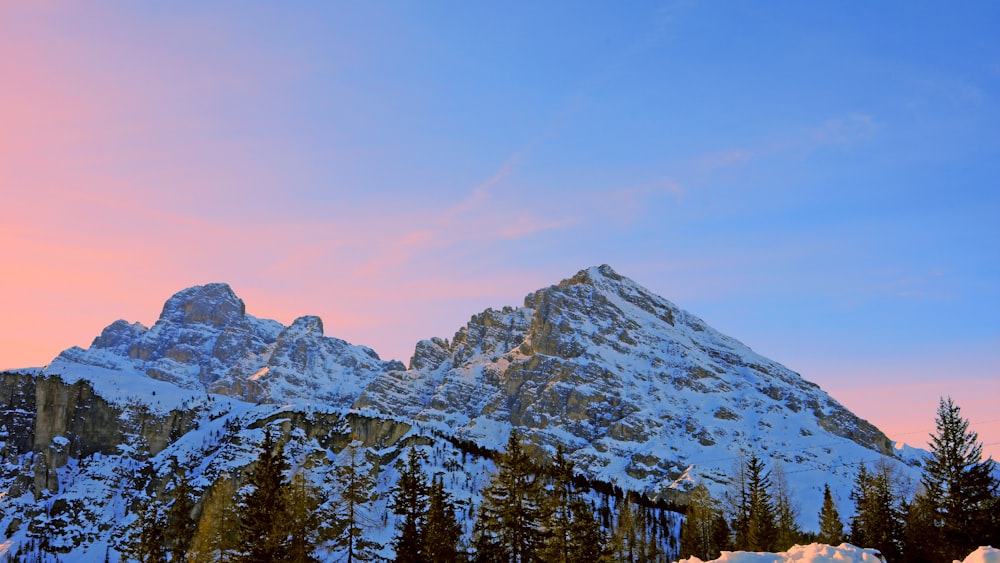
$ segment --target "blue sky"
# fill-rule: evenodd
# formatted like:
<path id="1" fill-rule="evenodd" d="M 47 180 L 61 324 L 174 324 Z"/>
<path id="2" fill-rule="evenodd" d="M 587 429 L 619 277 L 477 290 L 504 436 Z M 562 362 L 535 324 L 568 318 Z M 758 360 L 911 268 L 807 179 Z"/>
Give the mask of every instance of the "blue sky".
<path id="1" fill-rule="evenodd" d="M 0 9 L 0 68 L 7 77 L 0 104 L 7 131 L 0 136 L 0 183 L 5 194 L 0 362 L 8 367 L 43 364 L 64 347 L 84 344 L 117 317 L 151 324 L 167 296 L 188 285 L 229 281 L 255 314 L 288 322 L 300 314 L 321 314 L 329 334 L 374 347 L 382 356 L 407 359 L 416 339 L 450 335 L 482 308 L 519 304 L 524 294 L 603 262 L 821 385 L 860 414 L 893 433 L 930 430 L 938 395 L 952 394 L 991 442 L 1000 442 L 993 400 L 1000 392 L 1000 189 L 1000 39 L 1000 9 L 993 3 L 844 2 L 416 3 L 311 3 L 292 6 L 253 2 L 108 3 L 85 8 L 56 1 Z"/>

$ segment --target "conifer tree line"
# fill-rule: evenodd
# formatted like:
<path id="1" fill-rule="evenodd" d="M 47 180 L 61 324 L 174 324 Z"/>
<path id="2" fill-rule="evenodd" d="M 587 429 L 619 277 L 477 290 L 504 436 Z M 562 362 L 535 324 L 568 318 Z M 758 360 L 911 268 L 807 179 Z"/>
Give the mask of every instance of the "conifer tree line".
<path id="1" fill-rule="evenodd" d="M 387 516 L 370 513 L 380 467 L 360 443 L 348 444 L 323 487 L 314 485 L 303 468 L 291 469 L 283 448 L 267 428 L 245 485 L 237 489 L 236 480 L 223 475 L 197 499 L 176 461 L 163 495 L 140 506 L 137 524 L 121 550 L 130 560 L 146 562 L 269 561 L 315 562 L 332 554 L 349 563 L 384 560 L 382 553 L 395 552 L 395 560 L 410 563 L 468 562 L 503 563 L 564 562 L 657 562 L 692 556 L 713 560 L 724 550 L 781 551 L 812 541 L 835 545 L 845 541 L 881 551 L 889 561 L 931 562 L 960 560 L 981 545 L 1000 545 L 1000 487 L 993 459 L 982 460 L 982 444 L 951 399 L 941 399 L 929 453 L 919 484 L 910 483 L 888 463 L 859 464 L 850 497 L 852 511 L 843 518 L 828 486 L 824 487 L 822 509 L 815 515 L 819 533 L 806 533 L 799 527 L 800 515 L 781 466 L 768 466 L 755 452 L 747 452 L 735 466 L 730 487 L 719 501 L 701 484 L 691 491 L 683 523 L 678 526 L 671 512 L 634 493 L 597 494 L 575 475 L 574 464 L 560 447 L 543 467 L 534 462 L 517 431 L 512 432 L 504 451 L 491 456 L 496 467 L 482 491 L 479 507 L 456 501 L 445 488 L 443 474 L 426 475 L 426 453 L 414 446 L 394 462 L 399 474 L 385 505 L 397 517 L 388 547 L 373 540 L 389 536 L 372 532 L 388 528 Z"/>
<path id="2" fill-rule="evenodd" d="M 680 535 L 680 556 L 714 560 L 724 550 L 784 552 L 796 544 L 815 542 L 837 545 L 845 541 L 862 547 L 879 549 L 888 561 L 947 562 L 962 559 L 981 545 L 1000 546 L 1000 484 L 997 480 L 996 464 L 991 458 L 982 460 L 982 445 L 952 400 L 948 398 L 940 401 L 937 413 L 935 433 L 931 436 L 930 455 L 924 466 L 922 476 L 913 493 L 913 486 L 887 462 L 881 460 L 873 465 L 859 464 L 850 498 L 854 504 L 854 512 L 846 521 L 841 518 L 828 485 L 824 487 L 822 507 L 817 516 L 819 534 L 804 533 L 797 525 L 798 511 L 788 489 L 780 467 L 768 468 L 756 454 L 751 452 L 738 462 L 722 504 L 711 496 L 704 485 L 697 485 L 691 493 Z"/>
<path id="3" fill-rule="evenodd" d="M 390 493 L 387 508 L 398 517 L 391 547 L 397 561 L 408 563 L 484 562 L 488 563 L 579 562 L 671 562 L 678 551 L 673 513 L 634 494 L 604 495 L 602 502 L 576 479 L 573 464 L 560 447 L 547 467 L 539 467 L 524 450 L 521 436 L 514 430 L 503 453 L 494 455 L 496 469 L 482 493 L 482 502 L 472 514 L 471 528 L 462 528 L 466 510 L 446 491 L 441 473 L 428 477 L 421 467 L 427 455 L 413 446 L 397 461 L 398 478 Z M 367 512 L 376 490 L 375 476 L 378 472 L 357 442 L 347 446 L 334 470 L 330 487 L 315 487 L 301 471 L 292 471 L 283 449 L 266 427 L 258 458 L 250 471 L 246 485 L 236 490 L 235 480 L 223 477 L 205 492 L 200 515 L 196 520 L 195 499 L 182 470 L 174 461 L 173 478 L 162 498 L 147 502 L 140 508 L 138 520 L 122 551 L 131 560 L 143 562 L 316 562 L 322 553 L 334 553 L 347 563 L 385 560 L 379 553 L 386 547 L 372 540 L 374 530 L 386 524 Z M 329 489 L 333 492 L 327 499 L 321 491 Z"/>

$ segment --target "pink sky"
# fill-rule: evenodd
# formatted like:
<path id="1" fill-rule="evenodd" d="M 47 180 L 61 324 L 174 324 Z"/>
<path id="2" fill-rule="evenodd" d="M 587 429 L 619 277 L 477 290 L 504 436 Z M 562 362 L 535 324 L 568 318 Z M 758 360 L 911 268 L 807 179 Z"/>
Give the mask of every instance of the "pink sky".
<path id="1" fill-rule="evenodd" d="M 483 308 L 520 304 L 524 295 L 596 264 L 606 263 L 813 381 L 893 436 L 920 446 L 931 429 L 938 396 L 955 397 L 994 457 L 1000 457 L 1000 429 L 993 399 L 1000 395 L 997 252 L 995 174 L 988 167 L 995 150 L 995 70 L 984 63 L 957 77 L 948 73 L 978 50 L 935 61 L 915 48 L 901 53 L 891 81 L 858 75 L 850 51 L 833 49 L 822 65 L 831 75 L 810 89 L 809 70 L 784 66 L 785 45 L 729 67 L 737 55 L 711 36 L 729 24 L 717 14 L 648 14 L 637 8 L 567 23 L 558 43 L 515 12 L 474 19 L 457 26 L 448 19 L 375 7 L 311 8 L 285 12 L 258 5 L 237 10 L 180 3 L 171 8 L 114 4 L 98 8 L 56 1 L 0 8 L 0 368 L 41 366 L 70 345 L 84 346 L 118 317 L 151 325 L 167 297 L 191 284 L 230 282 L 253 315 L 289 323 L 300 314 L 322 315 L 327 334 L 372 347 L 382 356 L 407 361 L 417 339 L 450 335 Z M 706 84 L 705 64 L 719 64 L 720 76 L 752 75 L 740 84 Z M 855 30 L 832 27 L 853 50 Z M 685 64 L 687 48 L 706 60 Z M 875 48 L 860 60 L 888 54 Z"/>

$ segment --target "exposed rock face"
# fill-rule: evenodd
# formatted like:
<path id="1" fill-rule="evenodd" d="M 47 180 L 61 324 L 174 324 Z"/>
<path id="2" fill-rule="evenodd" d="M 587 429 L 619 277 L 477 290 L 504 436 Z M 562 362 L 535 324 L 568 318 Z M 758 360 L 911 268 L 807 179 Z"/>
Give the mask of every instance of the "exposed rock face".
<path id="1" fill-rule="evenodd" d="M 538 445 L 564 443 L 584 473 L 632 488 L 664 493 L 689 466 L 709 482 L 724 482 L 740 450 L 751 448 L 774 460 L 817 469 L 830 464 L 831 456 L 814 445 L 833 442 L 839 456 L 892 456 L 891 442 L 878 430 L 849 412 L 822 390 L 781 365 L 759 355 L 741 343 L 710 328 L 703 321 L 614 272 L 609 266 L 587 269 L 558 284 L 527 295 L 522 308 L 485 311 L 475 316 L 448 343 L 438 338 L 418 343 L 408 371 L 390 371 L 374 379 L 355 405 L 439 425 L 476 441 L 490 441 L 497 427 L 521 426 Z"/>
<path id="2" fill-rule="evenodd" d="M 165 304 L 157 322 L 150 328 L 120 320 L 108 326 L 87 350 L 72 348 L 63 352 L 45 371 L 50 374 L 74 374 L 83 366 L 104 368 L 120 373 L 132 373 L 171 383 L 189 390 L 205 390 L 251 401 L 276 402 L 295 400 L 319 401 L 335 405 L 349 405 L 376 374 L 391 369 L 403 369 L 402 363 L 382 361 L 372 349 L 323 336 L 322 320 L 315 316 L 300 317 L 288 328 L 275 321 L 258 319 L 246 314 L 244 304 L 226 284 L 216 283 L 186 289 L 172 296 Z"/>
<path id="3" fill-rule="evenodd" d="M 252 465 L 265 426 L 278 430 L 287 454 L 326 487 L 342 450 L 352 441 L 372 449 L 365 454 L 389 471 L 404 444 L 430 445 L 449 476 L 448 482 L 471 510 L 491 464 L 463 453 L 502 448 L 511 429 L 518 426 L 530 441 L 526 450 L 541 458 L 562 444 L 585 476 L 653 495 L 669 495 L 691 482 L 705 482 L 718 497 L 741 451 L 753 449 L 769 464 L 784 462 L 792 494 L 802 499 L 801 514 L 817 514 L 823 490 L 811 490 L 819 473 L 840 499 L 847 499 L 857 462 L 885 459 L 909 471 L 893 454 L 887 437 L 800 376 L 754 351 L 603 265 L 528 295 L 522 306 L 479 312 L 449 340 L 434 338 L 417 343 L 408 369 L 399 362 L 381 360 L 371 349 L 326 336 L 319 317 L 301 316 L 289 326 L 247 315 L 244 304 L 225 283 L 194 287 L 171 296 L 153 327 L 118 320 L 105 328 L 88 349 L 72 348 L 59 355 L 41 374 L 0 374 L 0 494 L 0 533 L 19 538 L 60 537 L 65 552 L 116 537 L 132 520 L 116 521 L 122 510 L 132 518 L 137 497 L 166 492 L 178 463 L 200 495 L 222 481 L 230 492 L 237 490 Z"/>

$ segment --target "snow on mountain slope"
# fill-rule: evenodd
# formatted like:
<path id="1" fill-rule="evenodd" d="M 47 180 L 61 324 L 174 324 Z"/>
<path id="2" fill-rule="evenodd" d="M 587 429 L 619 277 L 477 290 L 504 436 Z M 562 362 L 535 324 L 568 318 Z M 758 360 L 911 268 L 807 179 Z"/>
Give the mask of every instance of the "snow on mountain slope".
<path id="1" fill-rule="evenodd" d="M 829 483 L 844 513 L 849 513 L 849 492 L 858 464 L 884 460 L 915 479 L 914 451 L 894 452 L 888 439 L 813 384 L 603 265 L 526 296 L 523 306 L 479 312 L 449 340 L 437 338 L 418 342 L 409 366 L 380 360 L 371 349 L 324 336 L 319 317 L 301 317 L 289 326 L 247 315 L 243 303 L 225 283 L 193 287 L 171 296 L 152 328 L 119 320 L 107 327 L 88 349 L 67 349 L 39 374 L 10 374 L 6 428 L 31 426 L 30 436 L 2 435 L 1 503 L 7 515 L 0 526 L 24 540 L 58 527 L 67 551 L 86 561 L 133 519 L 137 499 L 170 481 L 166 467 L 176 457 L 201 491 L 222 474 L 239 475 L 250 460 L 262 424 L 281 423 L 289 454 L 329 471 L 350 435 L 363 440 L 377 456 L 392 458 L 407 441 L 432 447 L 439 458 L 460 455 L 441 435 L 499 451 L 515 426 L 530 440 L 529 450 L 540 457 L 562 444 L 585 476 L 655 496 L 671 497 L 701 481 L 720 497 L 742 452 L 753 450 L 770 466 L 783 465 L 805 529 L 814 529 L 824 483 Z M 469 464 L 448 463 L 451 489 L 471 511 L 488 476 L 489 461 L 470 459 Z M 150 466 L 155 472 L 145 492 L 128 492 L 149 477 Z"/>
<path id="2" fill-rule="evenodd" d="M 824 482 L 829 482 L 839 500 L 846 503 L 857 464 L 883 459 L 913 478 L 918 472 L 895 456 L 890 441 L 880 430 L 850 412 L 816 385 L 706 325 L 703 321 L 603 265 L 585 270 L 571 278 L 526 296 L 523 307 L 486 311 L 474 316 L 451 340 L 429 339 L 418 343 L 409 370 L 393 370 L 377 376 L 354 405 L 416 419 L 492 447 L 500 447 L 513 426 L 521 427 L 538 446 L 551 450 L 557 442 L 564 444 L 581 470 L 590 477 L 616 483 L 625 488 L 669 497 L 673 489 L 704 481 L 719 496 L 742 452 L 754 451 L 770 465 L 782 465 L 795 497 L 801 500 L 803 525 L 814 528 Z"/>
<path id="3" fill-rule="evenodd" d="M 63 351 L 43 372 L 58 375 L 68 382 L 83 379 L 93 382 L 103 397 L 138 398 L 154 389 L 161 393 L 159 403 L 170 407 L 191 393 L 179 393 L 176 388 L 203 394 L 207 391 L 254 401 L 277 402 L 315 402 L 336 406 L 349 405 L 376 374 L 403 366 L 397 362 L 385 362 L 371 349 L 324 336 L 322 322 L 318 317 L 308 316 L 297 319 L 288 328 L 273 320 L 259 319 L 246 314 L 244 304 L 227 284 L 217 283 L 185 289 L 172 296 L 165 304 L 157 322 L 150 328 L 120 320 L 109 325 L 87 350 L 76 347 Z M 168 388 L 149 382 L 148 378 L 171 384 Z"/>

